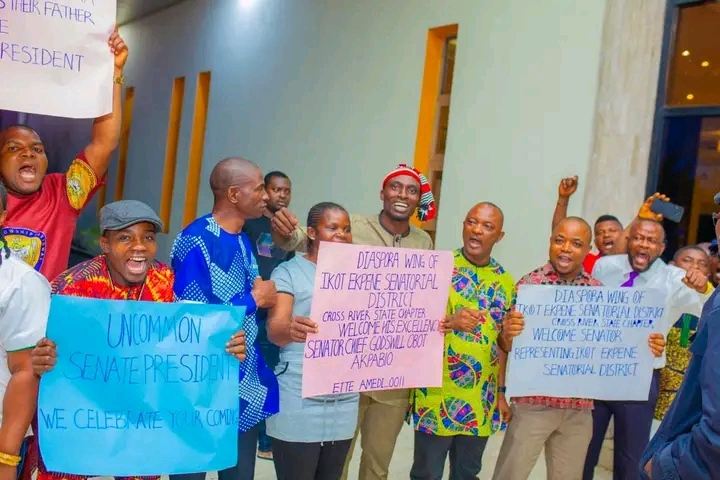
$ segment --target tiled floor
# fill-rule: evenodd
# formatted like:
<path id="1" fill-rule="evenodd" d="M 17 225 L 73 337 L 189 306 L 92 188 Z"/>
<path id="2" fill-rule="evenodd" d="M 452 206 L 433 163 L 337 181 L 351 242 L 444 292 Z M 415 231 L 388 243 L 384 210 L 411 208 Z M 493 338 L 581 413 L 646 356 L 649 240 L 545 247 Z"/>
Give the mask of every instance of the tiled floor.
<path id="1" fill-rule="evenodd" d="M 409 478 L 409 471 L 411 466 L 413 451 L 413 439 L 412 430 L 406 426 L 400 434 L 391 466 L 389 480 L 404 480 Z M 484 462 L 486 467 L 479 477 L 483 480 L 489 480 L 492 476 L 492 470 L 498 454 L 502 440 L 502 434 L 491 437 L 484 455 Z M 257 459 L 255 480 L 276 480 L 272 464 L 273 462 Z M 540 480 L 546 478 L 545 471 L 544 456 L 540 459 L 529 480 Z M 358 451 L 353 457 L 350 480 L 356 480 L 359 463 Z M 594 480 L 608 480 L 612 478 L 611 473 L 598 467 Z M 216 480 L 213 475 L 209 480 Z"/>

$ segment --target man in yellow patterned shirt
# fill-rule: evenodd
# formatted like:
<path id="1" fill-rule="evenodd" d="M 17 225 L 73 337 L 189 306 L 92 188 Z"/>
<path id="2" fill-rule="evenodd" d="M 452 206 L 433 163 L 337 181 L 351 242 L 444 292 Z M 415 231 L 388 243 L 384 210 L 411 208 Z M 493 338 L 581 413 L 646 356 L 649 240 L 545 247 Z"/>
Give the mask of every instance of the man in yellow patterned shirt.
<path id="1" fill-rule="evenodd" d="M 410 474 L 411 480 L 426 480 L 443 478 L 444 465 L 449 455 L 450 469 L 449 478 L 460 480 L 477 479 L 482 467 L 482 458 L 489 436 L 501 430 L 510 412 L 505 396 L 505 368 L 509 341 L 508 332 L 503 332 L 503 322 L 516 303 L 516 289 L 514 279 L 491 255 L 493 248 L 503 237 L 503 214 L 497 206 L 485 201 L 473 207 L 468 213 L 463 223 L 463 246 L 454 252 L 454 267 L 448 303 L 448 315 L 445 320 L 445 361 L 442 386 L 438 388 L 418 388 L 413 391 L 411 403 L 412 420 L 415 428 L 413 465 Z"/>

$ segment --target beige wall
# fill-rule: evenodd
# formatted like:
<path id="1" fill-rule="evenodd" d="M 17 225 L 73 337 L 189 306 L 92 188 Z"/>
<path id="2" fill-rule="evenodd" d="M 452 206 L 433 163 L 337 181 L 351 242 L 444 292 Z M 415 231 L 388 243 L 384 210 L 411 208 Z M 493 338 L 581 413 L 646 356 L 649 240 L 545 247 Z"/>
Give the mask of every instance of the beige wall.
<path id="1" fill-rule="evenodd" d="M 593 220 L 600 215 L 608 213 L 618 216 L 624 223 L 633 218 L 645 195 L 649 156 L 655 108 L 659 66 L 664 24 L 665 0 L 627 0 L 622 2 L 607 2 L 604 19 L 599 78 L 599 87 L 596 100 L 591 157 L 585 192 L 583 214 L 589 220 Z"/>

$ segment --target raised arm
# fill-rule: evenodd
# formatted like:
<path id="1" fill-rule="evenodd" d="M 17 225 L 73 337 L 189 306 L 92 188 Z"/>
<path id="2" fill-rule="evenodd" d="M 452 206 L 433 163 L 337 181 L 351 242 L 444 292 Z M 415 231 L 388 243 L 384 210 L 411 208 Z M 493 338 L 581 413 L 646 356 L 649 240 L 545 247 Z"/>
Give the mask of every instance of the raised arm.
<path id="1" fill-rule="evenodd" d="M 578 181 L 578 176 L 563 178 L 560 182 L 558 189 L 558 198 L 553 215 L 552 222 L 552 229 L 554 229 L 557 224 L 567 217 L 567 213 L 570 197 L 574 194 L 577 189 Z"/>
<path id="2" fill-rule="evenodd" d="M 0 340 L 8 355 L 7 365 L 11 375 L 3 400 L 3 416 L 0 428 L 0 452 L 15 456 L 19 455 L 20 449 L 36 410 L 39 384 L 39 377 L 34 374 L 31 356 L 32 349 L 45 333 L 50 304 L 50 286 L 44 278 L 34 272 L 29 272 L 23 278 L 17 289 L 11 296 L 2 316 L 0 328 Z"/>
<path id="3" fill-rule="evenodd" d="M 116 26 L 108 41 L 109 48 L 114 57 L 113 90 L 113 99 L 112 112 L 96 119 L 93 126 L 90 144 L 85 149 L 85 159 L 99 179 L 105 176 L 113 153 L 118 145 L 121 133 L 122 111 L 122 93 L 123 69 L 127 59 L 128 51 L 126 44 L 120 35 Z"/>

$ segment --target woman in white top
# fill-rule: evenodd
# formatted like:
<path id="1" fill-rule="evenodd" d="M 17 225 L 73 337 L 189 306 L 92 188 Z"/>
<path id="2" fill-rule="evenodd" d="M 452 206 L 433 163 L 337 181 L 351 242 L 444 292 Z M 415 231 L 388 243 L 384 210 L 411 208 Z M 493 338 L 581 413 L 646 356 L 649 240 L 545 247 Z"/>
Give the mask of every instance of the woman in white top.
<path id="1" fill-rule="evenodd" d="M 281 348 L 276 374 L 278 379 L 280 400 L 280 413 L 267 419 L 267 433 L 273 440 L 273 459 L 278 480 L 337 480 L 341 476 L 357 423 L 358 405 L 358 394 L 352 393 L 301 398 L 303 352 L 307 333 L 317 332 L 317 323 L 308 318 L 310 314 L 319 245 L 321 241 L 345 243 L 352 243 L 350 218 L 346 210 L 337 204 L 325 202 L 314 206 L 309 212 L 307 224 L 308 253 L 281 264 L 272 272 L 271 279 L 275 281 L 278 294 L 277 304 L 269 311 L 267 323 L 268 339 Z"/>
<path id="2" fill-rule="evenodd" d="M 44 277 L 21 260 L 13 256 L 2 233 L 2 224 L 6 218 L 7 190 L 0 181 L 0 403 L 0 480 L 16 480 L 19 472 L 24 442 L 36 409 L 39 384 L 39 378 L 34 373 L 30 354 L 36 342 L 44 337 L 50 306 L 50 285 Z"/>

